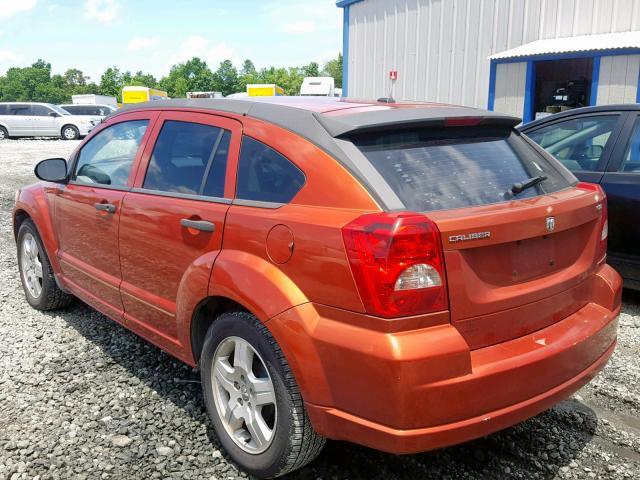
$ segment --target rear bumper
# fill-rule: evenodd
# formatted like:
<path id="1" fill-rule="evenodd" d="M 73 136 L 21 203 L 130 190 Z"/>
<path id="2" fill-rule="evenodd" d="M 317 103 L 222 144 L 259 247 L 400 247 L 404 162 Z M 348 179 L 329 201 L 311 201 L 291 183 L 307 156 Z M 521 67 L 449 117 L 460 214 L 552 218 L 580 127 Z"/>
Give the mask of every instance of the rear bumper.
<path id="1" fill-rule="evenodd" d="M 435 449 L 473 439 L 507 427 L 531 417 L 566 398 L 589 381 L 604 365 L 614 350 L 620 304 L 621 279 L 614 270 L 605 265 L 590 280 L 592 301 L 575 313 L 556 323 L 531 334 L 477 350 L 471 350 L 455 327 L 447 323 L 394 332 L 389 321 L 374 322 L 370 317 L 309 304 L 291 309 L 269 321 L 267 325 L 281 345 L 298 381 L 314 428 L 329 438 L 347 440 L 392 453 L 409 453 Z"/>

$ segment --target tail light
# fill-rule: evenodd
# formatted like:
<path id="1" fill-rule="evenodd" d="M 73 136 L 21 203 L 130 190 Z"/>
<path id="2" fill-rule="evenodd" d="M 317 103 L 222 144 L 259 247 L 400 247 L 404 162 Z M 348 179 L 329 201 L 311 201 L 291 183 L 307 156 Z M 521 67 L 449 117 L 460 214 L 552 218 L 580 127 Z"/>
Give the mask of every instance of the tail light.
<path id="1" fill-rule="evenodd" d="M 581 182 L 576 185 L 579 188 L 596 192 L 596 201 L 601 202 L 601 223 L 600 234 L 596 253 L 596 257 L 598 260 L 598 264 L 602 264 L 606 261 L 608 234 L 608 211 L 606 194 L 600 185 L 586 182 Z"/>
<path id="2" fill-rule="evenodd" d="M 434 223 L 425 216 L 417 213 L 379 213 L 363 215 L 344 227 L 342 231 L 347 254 L 358 290 L 366 310 L 368 314 L 389 318 L 427 313 L 444 310 L 448 308 L 444 263 L 439 231 Z"/>

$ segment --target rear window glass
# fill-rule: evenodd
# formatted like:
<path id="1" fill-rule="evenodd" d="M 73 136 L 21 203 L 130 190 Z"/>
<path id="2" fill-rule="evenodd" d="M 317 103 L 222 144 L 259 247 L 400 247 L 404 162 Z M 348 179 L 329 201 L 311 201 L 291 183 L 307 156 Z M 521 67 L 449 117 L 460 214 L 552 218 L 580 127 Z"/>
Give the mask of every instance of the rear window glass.
<path id="1" fill-rule="evenodd" d="M 568 187 L 569 183 L 552 165 L 514 132 L 506 129 L 493 129 L 485 127 L 470 127 L 428 128 L 366 133 L 350 138 L 381 175 L 408 209 L 418 211 L 429 211 L 460 208 L 512 200 L 506 193 L 517 182 L 522 182 L 537 176 L 547 176 L 546 180 L 516 195 L 513 199 L 521 199 L 555 191 Z"/>

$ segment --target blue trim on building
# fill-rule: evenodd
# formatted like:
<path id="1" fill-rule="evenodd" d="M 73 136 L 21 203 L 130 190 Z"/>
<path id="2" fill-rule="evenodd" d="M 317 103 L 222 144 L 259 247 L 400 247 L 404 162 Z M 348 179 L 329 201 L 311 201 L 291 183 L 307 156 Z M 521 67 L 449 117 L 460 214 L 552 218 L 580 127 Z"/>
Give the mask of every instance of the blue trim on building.
<path id="1" fill-rule="evenodd" d="M 527 61 L 525 79 L 524 105 L 523 110 L 523 123 L 528 123 L 534 119 L 534 107 L 535 85 L 535 76 L 536 66 L 533 60 Z"/>
<path id="2" fill-rule="evenodd" d="M 501 59 L 493 59 L 492 62 L 501 63 L 514 63 L 525 62 L 529 60 L 540 61 L 568 59 L 589 58 L 597 56 L 609 56 L 640 54 L 640 48 L 627 48 L 625 49 L 595 50 L 575 52 L 560 53 L 537 55 L 525 56 Z"/>
<path id="3" fill-rule="evenodd" d="M 349 54 L 349 14 L 350 8 L 348 5 L 343 8 L 343 56 L 342 79 L 342 96 L 347 98 L 348 94 L 348 76 Z"/>
<path id="4" fill-rule="evenodd" d="M 340 0 L 336 2 L 336 6 L 340 8 L 344 8 L 356 3 L 358 3 L 365 0 Z"/>
<path id="5" fill-rule="evenodd" d="M 590 93 L 590 99 L 589 106 L 595 106 L 597 102 L 598 85 L 599 81 L 600 64 L 601 56 L 597 55 L 598 56 L 594 56 L 593 60 L 592 79 Z"/>
<path id="6" fill-rule="evenodd" d="M 490 64 L 489 90 L 488 95 L 488 107 L 487 105 L 488 110 L 493 111 L 494 107 L 495 98 L 495 94 L 496 72 L 497 64 L 495 61 L 491 61 Z"/>

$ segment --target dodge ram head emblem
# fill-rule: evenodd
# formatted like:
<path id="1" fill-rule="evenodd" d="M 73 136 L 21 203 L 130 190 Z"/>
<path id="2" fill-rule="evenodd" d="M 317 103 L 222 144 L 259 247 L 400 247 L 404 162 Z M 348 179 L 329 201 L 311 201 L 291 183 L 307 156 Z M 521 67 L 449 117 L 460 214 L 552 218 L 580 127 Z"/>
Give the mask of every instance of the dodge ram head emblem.
<path id="1" fill-rule="evenodd" d="M 554 230 L 555 228 L 555 218 L 553 217 L 547 217 L 546 220 L 546 226 L 548 231 L 550 232 Z"/>

